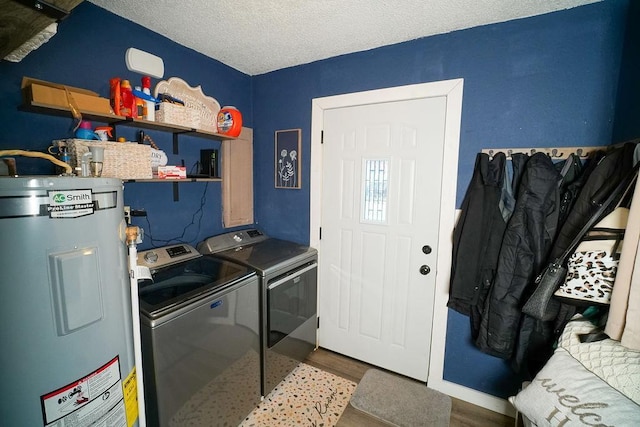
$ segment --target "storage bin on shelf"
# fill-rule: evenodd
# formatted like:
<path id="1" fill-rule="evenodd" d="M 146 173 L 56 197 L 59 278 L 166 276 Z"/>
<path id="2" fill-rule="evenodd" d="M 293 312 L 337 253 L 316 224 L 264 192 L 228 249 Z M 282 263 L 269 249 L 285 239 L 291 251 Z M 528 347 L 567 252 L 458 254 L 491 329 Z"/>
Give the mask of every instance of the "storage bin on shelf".
<path id="1" fill-rule="evenodd" d="M 183 105 L 166 102 L 160 102 L 158 109 L 155 113 L 155 119 L 157 122 L 198 129 L 200 125 L 200 120 L 198 114 L 198 112 L 190 108 L 188 108 Z"/>
<path id="2" fill-rule="evenodd" d="M 158 82 L 154 90 L 154 97 L 161 99 L 164 95 L 169 99 L 180 100 L 184 105 L 178 103 L 166 102 L 161 102 L 158 106 L 156 113 L 156 121 L 206 131 L 217 132 L 217 115 L 220 110 L 220 105 L 216 99 L 204 94 L 200 86 L 192 87 L 182 79 L 176 77 L 172 77 L 167 80 Z"/>
<path id="3" fill-rule="evenodd" d="M 83 139 L 64 139 L 52 141 L 54 145 L 66 145 L 71 156 L 70 164 L 73 168 L 80 167 L 83 154 L 88 152 L 90 146 L 104 147 L 104 160 L 102 173 L 101 177 L 109 177 L 123 179 L 150 179 L 154 176 L 152 175 L 151 156 L 151 147 L 148 145 L 144 145 L 136 143 L 87 140 Z"/>

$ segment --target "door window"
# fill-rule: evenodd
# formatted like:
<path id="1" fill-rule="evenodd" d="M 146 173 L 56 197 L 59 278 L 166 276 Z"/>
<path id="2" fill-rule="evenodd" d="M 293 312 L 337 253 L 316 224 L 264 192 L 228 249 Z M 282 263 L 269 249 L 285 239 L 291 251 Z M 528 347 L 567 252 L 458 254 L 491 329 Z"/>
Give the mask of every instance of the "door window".
<path id="1" fill-rule="evenodd" d="M 361 221 L 365 223 L 372 223 L 387 224 L 387 219 L 388 180 L 389 172 L 389 161 L 385 159 L 363 159 L 362 197 L 361 212 Z"/>

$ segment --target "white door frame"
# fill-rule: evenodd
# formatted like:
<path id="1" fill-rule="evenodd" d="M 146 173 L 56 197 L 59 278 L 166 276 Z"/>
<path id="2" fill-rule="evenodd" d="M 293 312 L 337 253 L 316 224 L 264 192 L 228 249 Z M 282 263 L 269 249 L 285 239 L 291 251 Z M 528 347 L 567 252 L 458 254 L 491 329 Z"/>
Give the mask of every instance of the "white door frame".
<path id="1" fill-rule="evenodd" d="M 456 218 L 455 205 L 456 201 L 458 161 L 463 89 L 463 78 L 442 81 L 410 85 L 312 99 L 310 198 L 310 245 L 318 249 L 321 263 L 322 255 L 319 233 L 321 223 L 322 165 L 321 133 L 323 129 L 324 111 L 329 109 L 388 102 L 443 96 L 447 98 L 442 177 L 441 205 L 437 254 L 436 283 L 433 314 L 432 337 L 429 367 L 428 386 L 452 396 L 501 413 L 513 415 L 513 409 L 507 401 L 448 381 L 443 380 L 445 346 L 446 338 L 448 290 L 452 257 L 452 236 Z"/>

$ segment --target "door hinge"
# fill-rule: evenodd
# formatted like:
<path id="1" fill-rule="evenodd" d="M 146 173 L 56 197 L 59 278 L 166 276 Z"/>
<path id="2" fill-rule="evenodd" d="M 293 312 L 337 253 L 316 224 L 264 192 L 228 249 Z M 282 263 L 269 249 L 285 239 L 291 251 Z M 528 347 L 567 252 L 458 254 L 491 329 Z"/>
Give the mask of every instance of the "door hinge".
<path id="1" fill-rule="evenodd" d="M 321 144 L 325 143 L 324 142 L 324 132 L 322 129 L 321 134 Z"/>
<path id="2" fill-rule="evenodd" d="M 319 240 L 323 239 L 322 238 L 322 229 L 320 226 L 319 231 Z"/>
<path id="3" fill-rule="evenodd" d="M 319 329 L 320 325 L 320 317 L 317 317 L 317 329 Z"/>

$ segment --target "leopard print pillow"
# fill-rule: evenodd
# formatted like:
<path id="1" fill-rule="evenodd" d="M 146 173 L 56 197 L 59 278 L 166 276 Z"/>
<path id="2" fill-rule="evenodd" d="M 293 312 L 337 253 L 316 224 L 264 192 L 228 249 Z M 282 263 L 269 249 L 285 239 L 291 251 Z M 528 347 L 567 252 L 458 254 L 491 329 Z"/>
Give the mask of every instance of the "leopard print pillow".
<path id="1" fill-rule="evenodd" d="M 565 281 L 555 293 L 555 296 L 580 300 L 588 302 L 603 304 L 609 304 L 617 270 L 618 262 L 617 256 L 615 258 L 607 251 L 583 251 L 576 252 L 569 258 L 567 266 L 567 275 Z"/>

